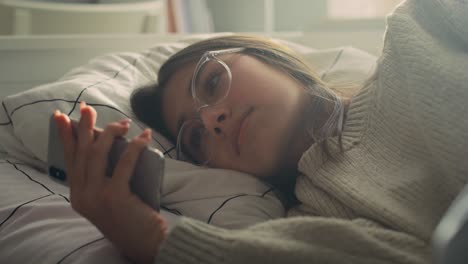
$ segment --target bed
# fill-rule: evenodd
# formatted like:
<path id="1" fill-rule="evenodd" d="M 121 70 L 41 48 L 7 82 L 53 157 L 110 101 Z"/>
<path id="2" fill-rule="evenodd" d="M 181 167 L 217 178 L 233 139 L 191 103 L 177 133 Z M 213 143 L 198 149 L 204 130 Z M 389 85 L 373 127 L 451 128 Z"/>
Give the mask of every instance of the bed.
<path id="1" fill-rule="evenodd" d="M 53 110 L 58 109 L 77 118 L 77 104 L 83 99 L 98 110 L 98 127 L 127 116 L 135 120 L 127 136 L 131 137 L 142 131 L 145 126 L 133 117 L 127 100 L 133 89 L 155 81 L 158 68 L 170 55 L 191 43 L 214 35 L 205 35 L 87 36 L 34 36 L 0 38 L 0 97 L 2 101 L 0 112 L 0 263 L 128 263 L 92 224 L 71 209 L 68 197 L 68 188 L 50 179 L 46 172 L 48 120 Z M 165 180 L 163 186 L 162 213 L 171 223 L 180 216 L 191 217 L 225 228 L 241 228 L 260 222 L 282 217 L 286 214 L 281 199 L 272 187 L 248 175 L 233 171 L 198 167 L 189 163 L 175 160 L 174 145 L 155 131 L 151 146 L 160 149 L 166 156 Z M 276 40 L 292 48 L 303 55 L 326 81 L 345 83 L 361 83 L 372 73 L 381 44 L 382 32 L 360 32 L 339 37 L 325 33 L 319 34 L 285 33 L 272 36 Z"/>

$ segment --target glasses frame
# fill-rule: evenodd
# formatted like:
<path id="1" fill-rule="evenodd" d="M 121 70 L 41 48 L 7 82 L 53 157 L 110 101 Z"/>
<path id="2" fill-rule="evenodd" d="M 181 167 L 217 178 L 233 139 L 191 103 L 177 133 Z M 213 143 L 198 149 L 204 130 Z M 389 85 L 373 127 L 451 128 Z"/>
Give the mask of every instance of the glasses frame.
<path id="1" fill-rule="evenodd" d="M 200 106 L 196 107 L 196 112 L 199 112 L 201 108 L 206 107 L 211 105 L 209 104 L 205 103 L 201 101 L 198 97 L 196 93 L 196 87 L 195 89 L 197 77 L 199 72 L 206 63 L 212 60 L 214 60 L 221 64 L 227 71 L 229 76 L 230 84 L 231 84 L 232 80 L 232 75 L 231 71 L 229 67 L 225 62 L 215 56 L 225 55 L 228 54 L 237 53 L 246 49 L 244 48 L 231 48 L 227 49 L 212 51 L 208 51 L 204 53 L 198 62 L 195 69 L 191 82 L 191 93 L 193 98 Z M 215 105 L 222 101 L 226 98 L 230 91 L 231 85 L 229 85 L 227 90 L 223 97 L 222 97 L 213 104 L 212 105 Z"/>
<path id="2" fill-rule="evenodd" d="M 224 100 L 228 95 L 231 89 L 232 75 L 231 71 L 229 67 L 225 62 L 215 56 L 217 56 L 241 52 L 247 48 L 240 47 L 238 48 L 233 48 L 211 51 L 206 51 L 202 56 L 198 62 L 195 68 L 191 82 L 191 93 L 192 97 L 195 101 L 197 106 L 195 110 L 196 113 L 199 113 L 201 109 L 207 107 L 216 105 Z M 229 76 L 229 86 L 225 94 L 218 100 L 213 104 L 208 104 L 202 101 L 197 95 L 195 87 L 197 78 L 199 72 L 205 64 L 211 60 L 215 60 L 219 63 L 226 69 Z M 176 143 L 176 157 L 179 161 L 182 155 L 182 145 L 181 141 L 184 129 L 188 122 L 194 121 L 191 119 L 185 121 L 182 125 L 177 136 Z"/>

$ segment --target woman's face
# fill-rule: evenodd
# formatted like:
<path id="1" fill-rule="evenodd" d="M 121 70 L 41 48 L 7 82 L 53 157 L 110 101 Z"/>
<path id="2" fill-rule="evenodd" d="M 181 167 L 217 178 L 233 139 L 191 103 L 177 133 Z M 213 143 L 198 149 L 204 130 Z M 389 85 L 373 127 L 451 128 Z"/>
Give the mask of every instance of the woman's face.
<path id="1" fill-rule="evenodd" d="M 261 177 L 273 175 L 278 169 L 287 166 L 296 166 L 301 154 L 305 150 L 299 139 L 294 132 L 300 121 L 300 115 L 302 108 L 305 104 L 305 90 L 303 86 L 285 73 L 274 68 L 249 55 L 237 53 L 224 55 L 218 57 L 228 65 L 232 74 L 231 86 L 227 97 L 215 105 L 203 108 L 197 113 L 197 105 L 191 94 L 191 81 L 196 64 L 188 64 L 181 68 L 168 80 L 165 90 L 162 109 L 164 121 L 170 133 L 176 139 L 183 120 L 190 120 L 198 115 L 206 129 L 197 147 L 203 148 L 203 153 L 209 153 L 209 159 L 208 166 L 212 167 L 230 169 L 241 171 Z M 190 140 L 192 136 L 185 137 L 181 140 Z"/>

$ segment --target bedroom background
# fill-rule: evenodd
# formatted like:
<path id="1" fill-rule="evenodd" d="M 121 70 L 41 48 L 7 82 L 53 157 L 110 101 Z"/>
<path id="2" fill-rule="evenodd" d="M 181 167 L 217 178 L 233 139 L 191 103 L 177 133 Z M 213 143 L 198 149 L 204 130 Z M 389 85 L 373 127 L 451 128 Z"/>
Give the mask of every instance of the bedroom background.
<path id="1" fill-rule="evenodd" d="M 176 33 L 242 32 L 313 31 L 342 30 L 375 30 L 384 28 L 384 16 L 392 10 L 401 0 L 316 0 L 312 1 L 302 0 L 240 0 L 236 1 L 222 0 L 0 0 L 0 35 L 92 33 Z M 130 28 L 127 24 L 134 24 L 135 28 Z M 114 19 L 120 17 L 120 22 Z M 151 25 L 141 26 L 146 23 Z M 110 21 L 114 23 L 104 23 Z"/>
<path id="2" fill-rule="evenodd" d="M 253 32 L 283 38 L 320 49 L 344 46 L 352 46 L 378 56 L 382 45 L 383 35 L 385 31 L 385 16 L 402 0 L 252 0 L 156 0 L 152 1 L 132 0 L 0 0 L 0 57 L 0 98 L 13 93 L 55 80 L 70 69 L 86 62 L 91 58 L 104 53 L 122 51 L 135 51 L 145 49 L 160 41 L 173 41 L 192 34 L 224 32 Z"/>

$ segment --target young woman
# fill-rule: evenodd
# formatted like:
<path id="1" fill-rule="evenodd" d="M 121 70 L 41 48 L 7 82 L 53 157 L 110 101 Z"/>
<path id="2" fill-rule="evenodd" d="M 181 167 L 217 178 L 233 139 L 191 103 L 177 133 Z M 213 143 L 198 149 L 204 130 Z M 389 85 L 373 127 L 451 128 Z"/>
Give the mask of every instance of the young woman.
<path id="1" fill-rule="evenodd" d="M 464 0 L 407 0 L 389 18 L 384 49 L 375 74 L 349 101 L 346 96 L 335 92 L 320 81 L 299 58 L 286 48 L 264 39 L 238 36 L 217 38 L 194 44 L 174 55 L 160 68 L 158 84 L 138 90 L 130 100 L 136 115 L 149 126 L 166 134 L 189 159 L 203 165 L 244 171 L 270 182 L 297 198 L 285 219 L 270 221 L 241 230 L 224 230 L 192 219 L 182 218 L 169 230 L 161 217 L 129 192 L 128 181 L 138 153 L 149 141 L 149 129 L 133 140 L 111 178 L 105 177 L 105 162 L 107 153 L 114 137 L 125 134 L 129 126 L 128 121 L 110 124 L 96 140 L 93 134 L 96 112 L 82 102 L 78 139 L 73 139 L 68 118 L 61 113 L 56 114 L 65 148 L 67 168 L 71 173 L 71 201 L 73 208 L 91 221 L 127 256 L 139 263 L 304 263 L 430 263 L 430 238 L 435 227 L 450 203 L 468 180 L 468 120 L 466 116 L 468 93 L 466 69 L 468 65 L 468 3 Z"/>

